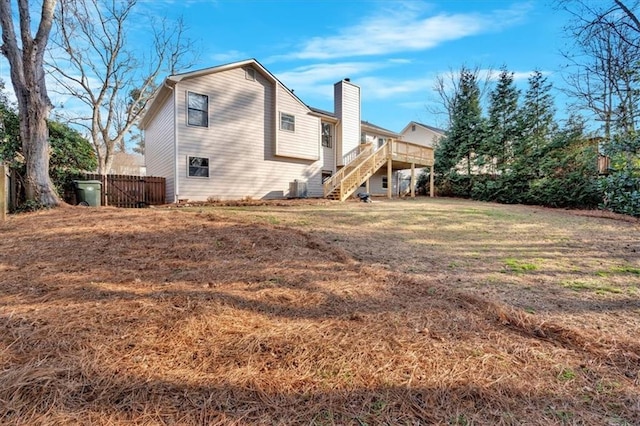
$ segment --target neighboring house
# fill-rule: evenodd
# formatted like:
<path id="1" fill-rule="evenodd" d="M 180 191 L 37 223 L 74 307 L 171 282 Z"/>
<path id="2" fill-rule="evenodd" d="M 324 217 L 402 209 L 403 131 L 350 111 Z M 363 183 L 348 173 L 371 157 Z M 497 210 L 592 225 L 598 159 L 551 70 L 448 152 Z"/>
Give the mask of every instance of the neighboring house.
<path id="1" fill-rule="evenodd" d="M 399 133 L 402 140 L 433 148 L 435 148 L 440 138 L 442 138 L 445 134 L 445 130 L 435 127 L 413 121 L 412 121 Z M 411 188 L 410 183 L 410 172 L 407 170 L 400 170 L 396 178 L 396 182 L 397 188 L 394 187 L 394 193 L 401 195 L 409 192 Z"/>
<path id="2" fill-rule="evenodd" d="M 140 176 L 146 176 L 146 169 L 144 155 L 120 152 L 116 152 L 113 156 L 113 161 L 108 174 Z"/>
<path id="3" fill-rule="evenodd" d="M 360 88 L 346 79 L 334 84 L 334 113 L 310 108 L 255 59 L 243 61 L 167 77 L 142 120 L 140 126 L 145 132 L 145 156 L 148 176 L 165 176 L 169 203 L 184 200 L 203 201 L 209 199 L 276 198 L 306 196 L 345 199 L 385 164 L 389 177 L 393 170 L 419 165 L 423 167 L 433 164 L 433 150 L 416 145 L 392 140 L 397 134 L 360 121 Z M 367 137 L 378 137 L 377 146 L 361 143 L 362 132 Z"/>
<path id="4" fill-rule="evenodd" d="M 413 121 L 411 121 L 400 133 L 402 140 L 434 148 L 436 145 L 439 139 L 445 135 L 445 130 L 434 127 Z"/>

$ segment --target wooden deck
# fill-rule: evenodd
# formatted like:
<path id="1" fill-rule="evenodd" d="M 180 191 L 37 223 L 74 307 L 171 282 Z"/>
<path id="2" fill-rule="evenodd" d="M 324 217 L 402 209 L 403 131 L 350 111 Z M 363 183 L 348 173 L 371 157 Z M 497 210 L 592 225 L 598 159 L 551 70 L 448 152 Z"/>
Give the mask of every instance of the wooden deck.
<path id="1" fill-rule="evenodd" d="M 411 196 L 415 196 L 414 190 L 415 186 L 415 168 L 430 167 L 433 173 L 434 158 L 434 152 L 432 148 L 408 142 L 395 140 L 389 140 L 374 152 L 372 144 L 366 144 L 350 163 L 346 165 L 324 183 L 324 197 L 344 201 L 355 192 L 360 185 L 366 181 L 382 167 L 387 166 L 388 182 L 392 180 L 391 173 L 395 170 L 412 169 Z M 431 172 L 430 192 L 433 197 L 433 174 Z M 391 198 L 391 185 L 388 189 L 388 197 Z"/>

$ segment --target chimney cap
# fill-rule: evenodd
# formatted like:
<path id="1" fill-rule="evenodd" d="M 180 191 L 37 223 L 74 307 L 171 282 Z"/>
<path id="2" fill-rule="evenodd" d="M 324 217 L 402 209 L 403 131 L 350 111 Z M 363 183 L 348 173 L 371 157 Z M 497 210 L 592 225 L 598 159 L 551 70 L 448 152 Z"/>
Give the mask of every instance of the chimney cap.
<path id="1" fill-rule="evenodd" d="M 349 77 L 345 78 L 344 77 L 344 81 L 349 82 L 351 81 Z"/>

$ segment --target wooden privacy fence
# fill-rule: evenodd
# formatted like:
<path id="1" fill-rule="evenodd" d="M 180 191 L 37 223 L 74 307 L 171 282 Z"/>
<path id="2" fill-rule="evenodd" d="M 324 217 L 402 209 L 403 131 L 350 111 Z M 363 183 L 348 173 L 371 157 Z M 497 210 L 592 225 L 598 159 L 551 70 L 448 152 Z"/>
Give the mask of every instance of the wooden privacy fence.
<path id="1" fill-rule="evenodd" d="M 128 208 L 142 208 L 152 205 L 160 205 L 166 203 L 166 180 L 162 177 L 141 176 L 86 174 L 86 180 L 96 180 L 101 182 L 101 205 Z"/>

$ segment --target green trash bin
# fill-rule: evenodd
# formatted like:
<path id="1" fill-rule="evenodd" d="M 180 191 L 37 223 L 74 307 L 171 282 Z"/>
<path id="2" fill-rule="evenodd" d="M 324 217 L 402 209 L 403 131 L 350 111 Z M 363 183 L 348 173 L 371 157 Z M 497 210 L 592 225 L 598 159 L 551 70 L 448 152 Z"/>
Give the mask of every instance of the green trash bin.
<path id="1" fill-rule="evenodd" d="M 75 189 L 77 205 L 97 207 L 101 206 L 101 182 L 97 180 L 88 180 L 84 181 L 78 180 L 73 181 Z"/>

